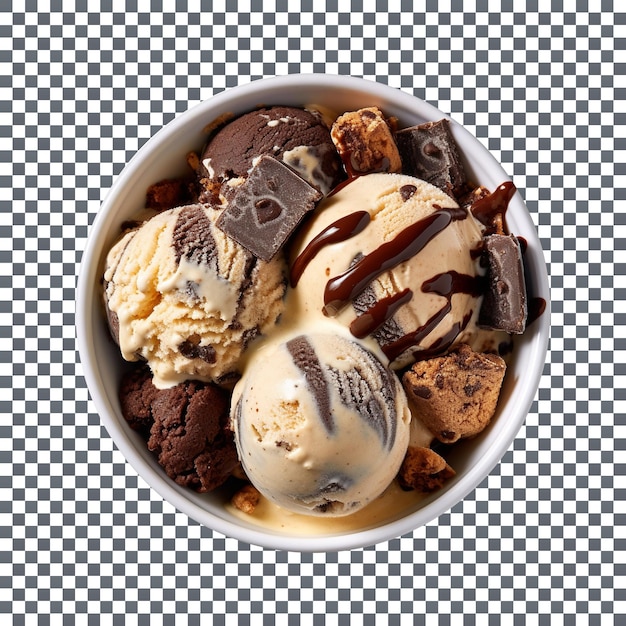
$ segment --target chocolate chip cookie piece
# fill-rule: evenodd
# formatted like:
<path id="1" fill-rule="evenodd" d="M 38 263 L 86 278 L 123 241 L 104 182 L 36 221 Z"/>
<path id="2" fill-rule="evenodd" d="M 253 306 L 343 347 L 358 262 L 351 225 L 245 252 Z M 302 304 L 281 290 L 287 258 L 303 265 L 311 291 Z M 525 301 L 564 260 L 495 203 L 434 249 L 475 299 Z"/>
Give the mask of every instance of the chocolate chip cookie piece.
<path id="1" fill-rule="evenodd" d="M 408 395 L 414 403 L 417 416 L 439 441 L 446 443 L 452 443 L 464 438 L 475 436 L 487 426 L 494 415 L 506 367 L 504 360 L 496 354 L 474 352 L 468 345 L 463 344 L 448 355 L 417 362 L 403 375 L 403 384 Z"/>

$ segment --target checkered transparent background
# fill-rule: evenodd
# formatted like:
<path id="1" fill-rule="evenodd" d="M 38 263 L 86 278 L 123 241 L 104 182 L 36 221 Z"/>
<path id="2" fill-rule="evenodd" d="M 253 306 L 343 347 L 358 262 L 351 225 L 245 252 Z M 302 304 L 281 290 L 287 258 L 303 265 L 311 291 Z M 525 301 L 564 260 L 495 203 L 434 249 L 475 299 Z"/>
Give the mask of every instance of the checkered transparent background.
<path id="1" fill-rule="evenodd" d="M 626 622 L 626 490 L 622 481 L 626 473 L 626 362 L 625 356 L 626 192 L 626 15 L 616 1 L 348 1 L 112 1 L 14 1 L 0 6 L 0 267 L 0 402 L 5 416 L 0 423 L 0 613 L 9 614 L 13 624 L 134 623 L 215 622 L 296 624 L 353 623 L 497 624 L 617 624 Z M 76 278 L 88 231 L 105 193 L 130 157 L 158 129 L 193 104 L 227 88 L 267 76 L 296 72 L 351 74 L 384 82 L 427 100 L 462 123 L 487 146 L 519 186 L 539 230 L 551 276 L 553 302 L 551 344 L 538 394 L 524 427 L 499 466 L 465 500 L 437 520 L 401 538 L 363 550 L 324 554 L 279 553 L 243 544 L 207 530 L 163 502 L 128 466 L 102 427 L 86 390 L 76 348 L 74 322 Z"/>

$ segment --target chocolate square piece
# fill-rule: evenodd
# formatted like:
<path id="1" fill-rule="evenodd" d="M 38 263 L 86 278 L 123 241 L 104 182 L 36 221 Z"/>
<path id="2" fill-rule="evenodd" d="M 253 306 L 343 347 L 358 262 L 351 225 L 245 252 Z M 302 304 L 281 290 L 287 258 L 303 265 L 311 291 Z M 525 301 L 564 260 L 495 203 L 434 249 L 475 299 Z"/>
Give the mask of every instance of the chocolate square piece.
<path id="1" fill-rule="evenodd" d="M 262 260 L 269 261 L 282 247 L 308 211 L 312 210 L 322 197 L 321 193 L 301 178 L 287 166 L 270 156 L 263 156 L 253 168 L 245 182 L 240 185 L 217 221 L 217 226 L 229 236 Z"/>
<path id="2" fill-rule="evenodd" d="M 482 327 L 494 330 L 501 330 L 514 334 L 520 334 L 524 332 L 527 318 L 527 299 L 522 254 L 518 240 L 513 235 L 493 234 L 485 237 L 483 241 L 483 252 L 487 265 L 487 288 L 480 311 L 478 324 Z"/>
<path id="3" fill-rule="evenodd" d="M 435 122 L 430 122 L 400 130 L 394 135 L 402 161 L 402 172 L 427 181 L 439 188 L 449 195 L 457 199 L 466 191 L 467 181 L 465 172 L 459 155 L 458 148 L 450 130 L 450 121 L 445 118 Z"/>

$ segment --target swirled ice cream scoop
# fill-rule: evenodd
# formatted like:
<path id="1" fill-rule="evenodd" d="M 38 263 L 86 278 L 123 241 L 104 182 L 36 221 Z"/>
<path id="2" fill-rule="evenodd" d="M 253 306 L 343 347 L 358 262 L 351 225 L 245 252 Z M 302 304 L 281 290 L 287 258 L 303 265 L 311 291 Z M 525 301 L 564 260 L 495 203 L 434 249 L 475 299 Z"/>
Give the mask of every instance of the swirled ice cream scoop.
<path id="1" fill-rule="evenodd" d="M 262 494 L 282 507 L 297 512 L 313 515 L 340 516 L 355 512 L 380 495 L 394 479 L 405 455 L 409 439 L 410 413 L 405 394 L 395 375 L 381 364 L 375 356 L 355 342 L 338 335 L 313 334 L 308 336 L 300 335 L 279 343 L 269 344 L 256 352 L 235 388 L 231 413 L 240 460 L 249 479 Z"/>
<path id="2" fill-rule="evenodd" d="M 107 255 L 104 277 L 105 298 L 112 334 L 119 344 L 123 358 L 130 361 L 145 360 L 150 365 L 156 387 L 167 387 L 189 379 L 220 382 L 238 371 L 240 357 L 252 339 L 273 327 L 284 308 L 283 299 L 286 286 L 284 261 L 280 256 L 269 262 L 259 260 L 215 226 L 218 212 L 209 206 L 191 205 L 162 212 L 123 236 Z"/>

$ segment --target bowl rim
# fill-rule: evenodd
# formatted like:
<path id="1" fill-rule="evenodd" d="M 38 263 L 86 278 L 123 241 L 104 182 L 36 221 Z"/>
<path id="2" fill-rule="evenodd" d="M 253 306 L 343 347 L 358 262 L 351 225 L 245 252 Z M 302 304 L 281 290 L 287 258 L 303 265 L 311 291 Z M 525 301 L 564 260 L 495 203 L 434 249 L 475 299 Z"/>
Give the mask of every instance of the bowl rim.
<path id="1" fill-rule="evenodd" d="M 316 74 L 291 74 L 260 79 L 228 89 L 194 105 L 171 120 L 142 145 L 119 174 L 106 195 L 90 228 L 79 269 L 76 294 L 76 333 L 79 356 L 88 390 L 101 420 L 116 446 L 134 469 L 161 497 L 194 520 L 228 537 L 270 549 L 303 552 L 335 551 L 362 548 L 400 537 L 436 519 L 460 502 L 496 467 L 521 429 L 537 392 L 547 354 L 550 324 L 550 306 L 548 274 L 544 256 L 534 223 L 520 196 L 524 211 L 516 214 L 516 220 L 525 222 L 525 228 L 536 238 L 529 242 L 535 252 L 534 265 L 537 290 L 546 301 L 546 310 L 535 323 L 529 360 L 534 366 L 528 373 L 523 393 L 506 428 L 501 430 L 489 450 L 469 470 L 456 478 L 453 486 L 435 497 L 426 505 L 399 519 L 366 529 L 329 535 L 288 535 L 272 532 L 262 528 L 256 529 L 219 517 L 183 495 L 166 475 L 157 473 L 136 450 L 114 417 L 116 412 L 104 389 L 101 374 L 93 365 L 98 363 L 93 334 L 88 323 L 96 299 L 93 288 L 106 235 L 106 222 L 120 195 L 142 167 L 142 157 L 156 145 L 160 145 L 180 129 L 197 120 L 218 117 L 206 111 L 230 111 L 235 103 L 246 101 L 254 94 L 260 103 L 265 95 L 282 89 L 303 87 L 361 92 L 381 100 L 391 100 L 400 107 L 413 109 L 437 119 L 449 116 L 429 103 L 400 89 L 367 79 L 351 76 Z M 481 142 L 455 120 L 451 120 L 455 133 L 474 143 L 473 149 L 490 161 L 490 166 L 500 170 L 502 181 L 510 179 L 502 167 Z"/>

